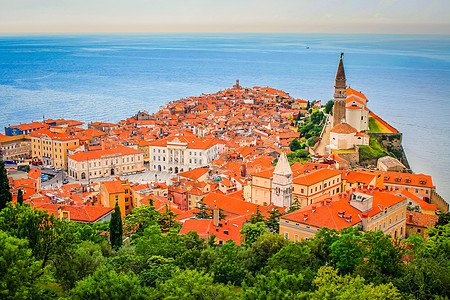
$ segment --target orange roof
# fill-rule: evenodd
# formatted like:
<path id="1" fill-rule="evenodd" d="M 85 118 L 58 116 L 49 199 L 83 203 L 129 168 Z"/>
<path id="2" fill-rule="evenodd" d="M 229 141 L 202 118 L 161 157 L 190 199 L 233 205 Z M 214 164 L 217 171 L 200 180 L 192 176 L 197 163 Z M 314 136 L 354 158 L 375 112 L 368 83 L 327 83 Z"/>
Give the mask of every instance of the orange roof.
<path id="1" fill-rule="evenodd" d="M 347 96 L 348 95 L 354 95 L 361 98 L 366 100 L 367 102 L 367 100 L 366 96 L 362 93 L 355 90 L 349 87 L 349 88 L 346 89 Z"/>
<path id="2" fill-rule="evenodd" d="M 123 187 L 120 181 L 116 181 L 116 180 L 114 181 L 105 181 L 101 182 L 101 184 L 106 191 L 110 194 L 124 193 L 125 192 Z"/>
<path id="3" fill-rule="evenodd" d="M 73 205 L 69 205 L 65 204 L 63 210 L 64 211 L 70 211 L 70 220 L 77 222 L 95 222 L 109 214 L 114 210 L 114 208 L 95 206 Z M 41 210 L 45 210 L 52 214 L 56 216 L 56 204 L 46 203 L 35 207 Z"/>
<path id="4" fill-rule="evenodd" d="M 362 212 L 350 205 L 350 197 L 351 193 L 336 194 L 332 199 L 334 200 L 327 205 L 325 200 L 319 202 L 305 207 L 281 217 L 283 219 L 284 219 L 321 228 L 324 227 L 340 230 L 346 227 L 352 226 L 362 221 Z M 372 209 L 365 213 L 371 217 L 383 211 L 385 207 L 390 207 L 404 200 L 406 197 L 395 196 L 388 192 L 378 191 L 374 190 L 368 191 L 363 191 L 359 190 L 358 192 L 373 196 Z M 339 212 L 345 212 L 344 216 L 351 216 L 351 220 L 346 220 L 345 218 L 339 217 Z M 313 207 L 315 211 L 313 213 Z"/>
<path id="5" fill-rule="evenodd" d="M 376 174 L 371 174 L 363 172 L 349 171 L 342 173 L 342 180 L 346 180 L 348 181 L 346 182 L 353 183 L 357 182 L 366 185 L 370 185 L 368 184 L 374 180 L 377 176 Z"/>
<path id="6" fill-rule="evenodd" d="M 120 145 L 118 145 L 114 147 L 109 149 L 102 150 L 98 150 L 82 152 L 78 152 L 70 156 L 68 157 L 76 161 L 83 161 L 97 159 L 107 155 L 126 155 L 142 153 L 141 151 L 128 147 Z"/>
<path id="7" fill-rule="evenodd" d="M 30 171 L 28 173 L 28 177 L 35 179 L 40 179 L 41 173 L 41 169 L 35 168 L 37 169 L 30 169 Z"/>
<path id="8" fill-rule="evenodd" d="M 336 125 L 332 128 L 330 132 L 339 133 L 349 134 L 350 133 L 356 133 L 358 132 L 355 128 L 350 125 L 346 123 L 341 123 L 337 125 Z"/>
<path id="9" fill-rule="evenodd" d="M 194 180 L 197 180 L 204 175 L 209 172 L 209 169 L 205 168 L 197 168 L 192 170 L 191 170 L 176 174 L 178 175 L 178 176 Z"/>
<path id="10" fill-rule="evenodd" d="M 420 174 L 414 174 L 395 172 L 384 172 L 384 183 L 404 185 L 420 187 L 435 188 L 435 187 L 432 183 L 432 177 L 428 175 Z"/>
<path id="11" fill-rule="evenodd" d="M 337 170 L 329 169 L 319 169 L 319 170 L 306 174 L 301 175 L 293 180 L 293 183 L 303 185 L 309 186 L 337 175 L 341 174 L 341 171 Z"/>

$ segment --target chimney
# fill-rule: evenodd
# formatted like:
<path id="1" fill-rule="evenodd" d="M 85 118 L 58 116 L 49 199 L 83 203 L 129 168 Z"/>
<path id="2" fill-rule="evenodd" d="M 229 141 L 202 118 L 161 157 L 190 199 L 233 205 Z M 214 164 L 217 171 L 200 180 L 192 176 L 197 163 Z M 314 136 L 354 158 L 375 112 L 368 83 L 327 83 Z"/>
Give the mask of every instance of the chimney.
<path id="1" fill-rule="evenodd" d="M 409 214 L 408 217 L 408 222 L 411 223 L 413 222 L 413 214 Z"/>
<path id="2" fill-rule="evenodd" d="M 368 214 L 366 213 L 362 213 L 362 224 L 363 230 L 367 230 L 368 220 Z"/>
<path id="3" fill-rule="evenodd" d="M 346 216 L 345 215 L 345 220 L 350 223 L 351 223 L 352 219 L 352 215 L 350 214 Z"/>
<path id="4" fill-rule="evenodd" d="M 213 225 L 217 227 L 219 224 L 219 208 L 218 210 L 217 205 L 215 205 L 213 211 Z"/>
<path id="5" fill-rule="evenodd" d="M 340 210 L 338 211 L 338 215 L 340 218 L 344 218 L 345 216 L 345 210 Z"/>
<path id="6" fill-rule="evenodd" d="M 306 213 L 304 213 L 303 216 L 304 217 L 303 219 L 305 222 L 308 218 L 308 214 Z"/>
<path id="7" fill-rule="evenodd" d="M 316 210 L 316 205 L 313 205 L 312 208 L 312 212 L 313 214 Z"/>
<path id="8" fill-rule="evenodd" d="M 331 202 L 332 202 L 331 198 L 329 198 L 324 201 L 326 201 L 326 205 L 329 206 L 331 206 Z"/>

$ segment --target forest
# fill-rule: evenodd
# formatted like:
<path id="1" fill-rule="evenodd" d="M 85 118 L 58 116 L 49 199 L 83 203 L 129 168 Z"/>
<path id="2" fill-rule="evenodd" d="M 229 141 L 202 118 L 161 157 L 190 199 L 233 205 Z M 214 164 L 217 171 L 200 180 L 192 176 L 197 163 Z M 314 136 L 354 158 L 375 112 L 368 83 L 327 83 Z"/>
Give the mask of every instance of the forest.
<path id="1" fill-rule="evenodd" d="M 339 231 L 322 228 L 313 239 L 291 242 L 267 227 L 265 220 L 254 215 L 244 227 L 242 245 L 229 241 L 219 246 L 214 236 L 202 240 L 195 231 L 179 236 L 180 224 L 175 221 L 175 215 L 167 209 L 165 213 L 157 212 L 152 204 L 134 209 L 123 221 L 117 206 L 110 221 L 91 225 L 65 221 L 29 205 L 9 202 L 0 212 L 0 298 L 7 299 L 249 299 L 448 299 L 450 291 L 450 227 L 447 214 L 442 214 L 436 226 L 429 229 L 427 240 L 415 234 L 405 240 L 397 240 L 378 231 L 362 232 L 352 227 Z"/>

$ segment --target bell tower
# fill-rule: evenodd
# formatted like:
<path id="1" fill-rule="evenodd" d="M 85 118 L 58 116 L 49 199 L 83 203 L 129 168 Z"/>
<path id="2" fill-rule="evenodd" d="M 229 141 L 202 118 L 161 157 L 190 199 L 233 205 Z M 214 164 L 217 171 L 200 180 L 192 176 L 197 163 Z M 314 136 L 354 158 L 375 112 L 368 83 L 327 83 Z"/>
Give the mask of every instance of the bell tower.
<path id="1" fill-rule="evenodd" d="M 272 191 L 271 193 L 272 203 L 277 206 L 282 207 L 284 206 L 289 208 L 292 203 L 292 197 L 293 185 L 292 176 L 293 174 L 285 153 L 283 152 L 280 156 L 277 164 L 273 173 L 272 182 Z"/>
<path id="2" fill-rule="evenodd" d="M 337 125 L 341 123 L 345 122 L 345 117 L 346 113 L 345 111 L 347 94 L 346 93 L 346 80 L 343 62 L 343 57 L 344 53 L 340 53 L 340 59 L 336 76 L 334 88 L 335 88 L 334 93 L 333 119 L 333 126 Z"/>

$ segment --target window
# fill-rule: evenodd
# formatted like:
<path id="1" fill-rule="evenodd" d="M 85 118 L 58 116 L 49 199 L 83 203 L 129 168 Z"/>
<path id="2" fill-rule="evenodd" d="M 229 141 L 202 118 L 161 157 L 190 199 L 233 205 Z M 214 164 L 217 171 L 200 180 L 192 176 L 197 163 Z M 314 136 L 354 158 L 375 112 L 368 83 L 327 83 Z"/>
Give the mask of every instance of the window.
<path id="1" fill-rule="evenodd" d="M 125 206 L 125 210 L 129 210 L 129 206 Z"/>
<path id="2" fill-rule="evenodd" d="M 125 202 L 128 202 L 129 201 L 129 197 L 125 197 Z"/>
<path id="3" fill-rule="evenodd" d="M 125 189 L 125 194 L 128 194 L 128 189 Z"/>
<path id="4" fill-rule="evenodd" d="M 116 202 L 119 201 L 119 196 L 117 195 L 115 195 L 115 200 Z"/>
<path id="5" fill-rule="evenodd" d="M 289 238 L 289 236 L 288 232 L 285 232 L 284 234 L 284 238 L 287 239 Z"/>

